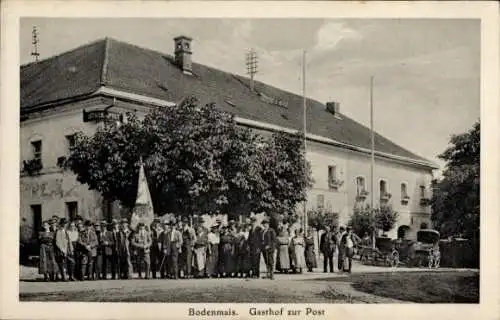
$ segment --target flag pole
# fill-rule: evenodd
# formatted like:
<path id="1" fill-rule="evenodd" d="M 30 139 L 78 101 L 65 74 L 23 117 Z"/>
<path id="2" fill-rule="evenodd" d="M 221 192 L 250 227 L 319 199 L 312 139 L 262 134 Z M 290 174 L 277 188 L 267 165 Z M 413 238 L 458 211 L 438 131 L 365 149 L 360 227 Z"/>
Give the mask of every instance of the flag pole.
<path id="1" fill-rule="evenodd" d="M 373 94 L 373 86 L 374 78 L 375 77 L 371 76 L 370 81 L 370 123 L 371 145 L 371 164 L 370 168 L 371 180 L 370 178 L 371 184 L 371 208 L 372 220 L 374 223 L 374 213 L 375 215 L 374 206 L 374 201 L 375 185 L 374 176 L 375 156 L 374 151 L 375 147 L 374 132 L 374 117 Z M 374 224 L 372 234 L 372 248 L 375 249 L 376 243 L 375 244 L 376 238 L 376 233 L 375 226 Z"/>
<path id="2" fill-rule="evenodd" d="M 307 112 L 306 89 L 306 50 L 303 51 L 302 75 L 303 102 L 303 120 L 304 142 L 304 175 L 307 171 L 307 136 L 306 138 L 307 132 Z M 308 226 L 307 203 L 307 194 L 304 203 L 304 234 L 308 236 L 308 230 L 307 226 Z"/>

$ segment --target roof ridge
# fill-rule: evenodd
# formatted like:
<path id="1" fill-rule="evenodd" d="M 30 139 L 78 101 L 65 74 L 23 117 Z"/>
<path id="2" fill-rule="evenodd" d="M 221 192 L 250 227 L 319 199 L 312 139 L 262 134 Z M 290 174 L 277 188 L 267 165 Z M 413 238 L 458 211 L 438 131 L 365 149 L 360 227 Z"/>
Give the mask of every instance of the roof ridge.
<path id="1" fill-rule="evenodd" d="M 105 36 L 104 41 L 104 42 L 103 63 L 101 71 L 100 84 L 101 86 L 105 86 L 107 83 L 107 70 L 109 58 L 109 52 L 110 38 Z"/>

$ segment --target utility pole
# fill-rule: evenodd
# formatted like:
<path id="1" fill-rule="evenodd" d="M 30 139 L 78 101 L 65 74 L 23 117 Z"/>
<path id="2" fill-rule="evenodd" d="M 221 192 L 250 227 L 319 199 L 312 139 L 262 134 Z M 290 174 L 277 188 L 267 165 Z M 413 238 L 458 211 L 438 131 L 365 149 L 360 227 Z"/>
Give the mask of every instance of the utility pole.
<path id="1" fill-rule="evenodd" d="M 305 49 L 303 53 L 302 74 L 302 78 L 303 100 L 303 120 L 304 142 L 304 175 L 307 171 L 307 109 L 306 86 L 306 53 Z M 304 234 L 308 236 L 308 227 L 307 229 L 308 224 L 307 203 L 307 195 L 304 204 Z"/>
<path id="2" fill-rule="evenodd" d="M 374 123 L 374 117 L 373 94 L 373 83 L 375 77 L 371 76 L 370 81 L 370 121 L 371 143 L 371 167 L 370 165 L 371 173 L 371 209 L 372 221 L 374 221 L 374 213 L 375 215 L 374 207 L 375 185 L 374 177 L 375 155 Z M 376 233 L 375 226 L 374 224 L 372 235 L 372 248 L 375 249 L 376 243 L 375 244 L 376 238 Z"/>
<path id="3" fill-rule="evenodd" d="M 37 27 L 35 26 L 33 26 L 32 34 L 32 38 L 33 50 L 31 53 L 31 55 L 33 58 L 35 63 L 38 62 L 39 57 L 38 46 L 39 41 L 38 38 L 38 34 Z"/>
<path id="4" fill-rule="evenodd" d="M 258 61 L 257 54 L 253 48 L 247 53 L 246 54 L 246 59 L 247 73 L 250 77 L 250 87 L 253 92 L 254 90 L 254 77 L 257 72 L 258 65 Z"/>

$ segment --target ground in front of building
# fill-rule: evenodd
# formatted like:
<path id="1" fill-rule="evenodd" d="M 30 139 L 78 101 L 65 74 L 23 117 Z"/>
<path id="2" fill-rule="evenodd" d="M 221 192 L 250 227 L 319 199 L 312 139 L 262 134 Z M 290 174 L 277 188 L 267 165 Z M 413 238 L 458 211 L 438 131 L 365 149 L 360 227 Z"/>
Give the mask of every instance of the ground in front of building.
<path id="1" fill-rule="evenodd" d="M 337 273 L 324 273 L 319 268 L 313 272 L 294 275 L 290 274 L 277 274 L 275 280 L 261 279 L 250 280 L 225 278 L 224 279 L 152 280 L 135 279 L 129 280 L 106 280 L 75 282 L 55 282 L 51 283 L 41 282 L 34 268 L 20 267 L 20 301 L 69 301 L 100 302 L 161 302 L 194 303 L 308 303 L 401 303 L 405 302 L 428 303 L 479 303 L 479 272 L 475 270 L 442 269 L 434 270 L 410 268 L 390 268 L 355 264 L 353 274 Z"/>

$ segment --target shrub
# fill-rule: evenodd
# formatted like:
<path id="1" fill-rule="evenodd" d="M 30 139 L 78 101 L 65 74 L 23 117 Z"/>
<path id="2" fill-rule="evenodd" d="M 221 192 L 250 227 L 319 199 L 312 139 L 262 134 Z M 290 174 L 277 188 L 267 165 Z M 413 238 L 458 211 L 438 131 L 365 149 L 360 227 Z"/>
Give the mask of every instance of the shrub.
<path id="1" fill-rule="evenodd" d="M 337 226 L 339 221 L 339 214 L 330 209 L 324 209 L 316 208 L 308 211 L 308 225 L 318 230 L 323 229 L 327 226 L 331 227 L 333 226 Z"/>
<path id="2" fill-rule="evenodd" d="M 354 208 L 353 214 L 351 216 L 348 225 L 352 227 L 354 233 L 358 235 L 363 235 L 366 233 L 370 234 L 374 231 L 375 221 L 372 211 L 369 206 L 364 207 L 360 207 Z"/>
<path id="3" fill-rule="evenodd" d="M 376 227 L 386 232 L 390 231 L 393 228 L 397 221 L 398 217 L 398 213 L 393 210 L 392 207 L 388 206 L 383 206 L 383 207 L 376 209 L 375 210 L 374 218 L 375 220 Z"/>

